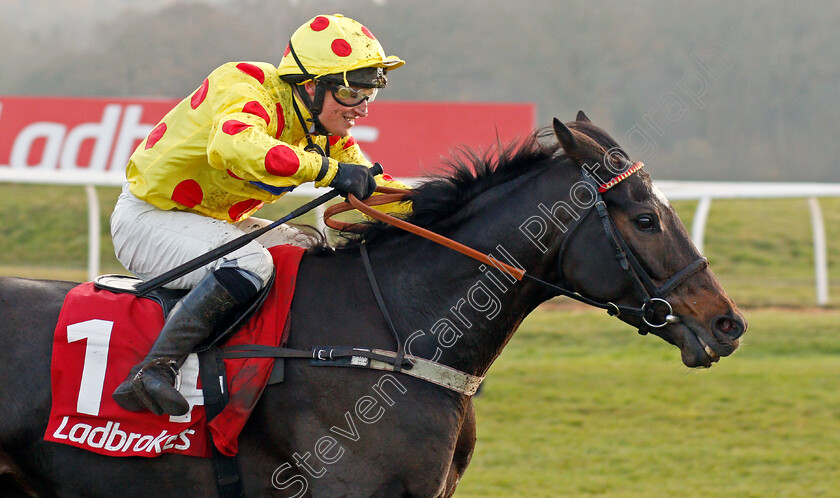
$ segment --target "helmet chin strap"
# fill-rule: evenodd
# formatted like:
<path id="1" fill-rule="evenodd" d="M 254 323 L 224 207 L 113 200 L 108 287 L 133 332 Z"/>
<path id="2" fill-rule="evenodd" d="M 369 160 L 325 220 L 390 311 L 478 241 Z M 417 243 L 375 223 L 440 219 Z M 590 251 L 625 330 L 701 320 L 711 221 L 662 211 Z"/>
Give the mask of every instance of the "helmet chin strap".
<path id="1" fill-rule="evenodd" d="M 292 99 L 293 107 L 300 123 L 305 132 L 305 136 L 307 141 L 307 145 L 304 150 L 317 153 L 325 157 L 329 157 L 329 140 L 327 141 L 326 150 L 314 142 L 311 135 L 316 134 L 326 136 L 331 135 L 323 126 L 318 118 L 322 109 L 325 90 L 322 85 L 315 83 L 315 90 L 314 103 L 302 85 L 296 85 L 296 92 L 312 115 L 311 119 L 305 120 L 295 98 Z M 307 124 L 311 122 L 311 126 Z"/>
<path id="2" fill-rule="evenodd" d="M 309 72 L 300 60 L 290 39 L 289 45 L 289 49 L 292 56 L 304 76 L 309 77 L 315 86 L 314 102 L 310 97 L 308 93 L 302 85 L 293 85 L 302 101 L 309 111 L 312 117 L 308 120 L 313 126 L 309 126 L 303 116 L 297 103 L 296 99 L 292 99 L 293 106 L 300 123 L 305 132 L 308 144 L 305 150 L 312 152 L 316 152 L 324 156 L 329 156 L 329 141 L 327 141 L 327 150 L 325 151 L 319 146 L 312 141 L 311 134 L 314 133 L 320 135 L 329 136 L 330 134 L 323 126 L 318 118 L 322 110 L 326 88 L 317 81 Z"/>

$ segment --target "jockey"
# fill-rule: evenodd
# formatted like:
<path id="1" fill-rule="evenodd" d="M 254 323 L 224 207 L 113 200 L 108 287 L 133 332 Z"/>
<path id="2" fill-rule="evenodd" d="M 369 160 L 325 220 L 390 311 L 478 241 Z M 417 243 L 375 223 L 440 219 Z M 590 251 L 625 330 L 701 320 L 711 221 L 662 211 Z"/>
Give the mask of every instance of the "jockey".
<path id="1" fill-rule="evenodd" d="M 386 175 L 372 176 L 370 164 L 349 132 L 357 119 L 368 115 L 368 105 L 387 82 L 386 73 L 405 64 L 400 58 L 388 56 L 371 32 L 359 22 L 337 14 L 317 16 L 296 30 L 278 67 L 260 62 L 230 62 L 214 70 L 193 94 L 174 106 L 131 156 L 126 171 L 127 180 L 110 221 L 116 257 L 130 271 L 145 281 L 270 222 L 250 216 L 266 202 L 273 202 L 306 181 L 364 199 L 372 195 L 377 185 L 406 188 Z M 192 289 L 171 312 L 158 338 L 143 362 L 135 366 L 112 396 L 121 407 L 135 412 L 146 408 L 157 414 L 182 415 L 189 411 L 189 404 L 173 386 L 179 369 L 193 348 L 215 333 L 235 307 L 248 302 L 270 281 L 274 267 L 266 247 L 284 242 L 303 246 L 308 237 L 290 226 L 281 226 L 222 258 L 171 282 L 167 287 Z M 386 205 L 383 210 L 402 214 L 410 208 L 406 203 Z"/>

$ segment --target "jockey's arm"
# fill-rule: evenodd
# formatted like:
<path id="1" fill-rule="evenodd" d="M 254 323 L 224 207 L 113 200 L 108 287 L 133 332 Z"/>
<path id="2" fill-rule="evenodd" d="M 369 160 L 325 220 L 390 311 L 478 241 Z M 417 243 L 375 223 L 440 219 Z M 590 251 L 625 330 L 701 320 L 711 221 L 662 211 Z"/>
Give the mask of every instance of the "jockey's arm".
<path id="1" fill-rule="evenodd" d="M 276 107 L 263 88 L 246 83 L 238 83 L 227 89 L 227 94 L 218 104 L 208 143 L 207 155 L 210 166 L 223 170 L 229 170 L 238 177 L 276 187 L 296 186 L 308 182 L 314 182 L 317 187 L 327 186 L 334 178 L 338 168 L 338 161 L 329 157 L 326 161 L 319 154 L 306 151 L 299 147 L 282 142 L 272 136 L 277 130 L 271 130 L 270 124 L 278 121 Z"/>

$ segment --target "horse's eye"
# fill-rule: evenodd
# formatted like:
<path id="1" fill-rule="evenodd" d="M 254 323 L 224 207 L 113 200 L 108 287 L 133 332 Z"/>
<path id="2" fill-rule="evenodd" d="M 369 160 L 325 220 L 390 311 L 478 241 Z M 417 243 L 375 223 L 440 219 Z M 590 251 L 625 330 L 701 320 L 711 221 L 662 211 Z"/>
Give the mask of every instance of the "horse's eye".
<path id="1" fill-rule="evenodd" d="M 610 156 L 610 160 L 613 166 L 618 167 L 622 166 L 623 161 L 623 157 L 618 154 L 611 154 Z"/>
<path id="2" fill-rule="evenodd" d="M 656 221 L 655 217 L 649 214 L 645 214 L 639 216 L 634 220 L 637 228 L 644 231 L 652 231 L 656 229 Z"/>

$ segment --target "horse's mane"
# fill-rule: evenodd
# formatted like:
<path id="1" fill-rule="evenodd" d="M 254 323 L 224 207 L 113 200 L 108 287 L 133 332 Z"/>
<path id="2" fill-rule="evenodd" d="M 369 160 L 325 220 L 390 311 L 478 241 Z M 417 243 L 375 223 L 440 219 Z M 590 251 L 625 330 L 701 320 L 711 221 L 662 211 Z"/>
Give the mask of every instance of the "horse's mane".
<path id="1" fill-rule="evenodd" d="M 505 145 L 499 144 L 484 151 L 476 151 L 465 147 L 458 149 L 454 155 L 444 162 L 444 170 L 434 175 L 427 176 L 423 182 L 413 190 L 409 197 L 413 211 L 404 218 L 410 223 L 426 228 L 440 231 L 460 221 L 458 217 L 452 216 L 481 194 L 492 188 L 503 184 L 546 165 L 558 152 L 560 145 L 555 140 L 545 141 L 550 132 L 546 129 L 538 129 L 525 138 L 513 141 Z M 343 233 L 344 240 L 337 245 L 336 249 L 355 247 L 361 242 L 380 238 L 387 232 L 403 233 L 397 229 L 381 222 L 372 221 L 362 223 L 360 229 L 352 233 Z"/>

